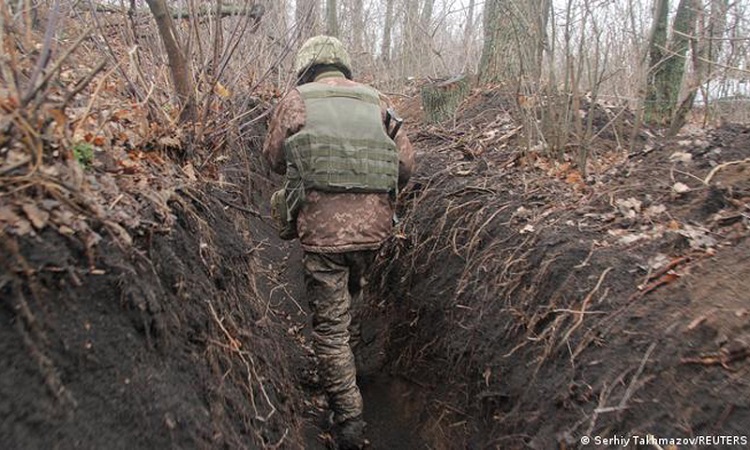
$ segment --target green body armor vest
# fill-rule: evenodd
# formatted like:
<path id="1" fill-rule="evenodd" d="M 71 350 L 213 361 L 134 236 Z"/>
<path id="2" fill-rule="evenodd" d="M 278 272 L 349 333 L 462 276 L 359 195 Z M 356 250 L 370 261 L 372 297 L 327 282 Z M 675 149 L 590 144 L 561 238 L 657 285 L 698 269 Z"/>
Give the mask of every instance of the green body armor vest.
<path id="1" fill-rule="evenodd" d="M 306 123 L 300 131 L 286 140 L 284 146 L 287 168 L 283 199 L 287 210 L 284 215 L 290 232 L 308 189 L 328 192 L 385 193 L 396 194 L 398 178 L 398 153 L 396 145 L 384 130 L 378 93 L 373 89 L 365 86 L 347 87 L 338 87 L 320 83 L 308 83 L 297 88 L 304 100 L 306 111 Z M 278 194 L 277 201 L 282 200 Z"/>

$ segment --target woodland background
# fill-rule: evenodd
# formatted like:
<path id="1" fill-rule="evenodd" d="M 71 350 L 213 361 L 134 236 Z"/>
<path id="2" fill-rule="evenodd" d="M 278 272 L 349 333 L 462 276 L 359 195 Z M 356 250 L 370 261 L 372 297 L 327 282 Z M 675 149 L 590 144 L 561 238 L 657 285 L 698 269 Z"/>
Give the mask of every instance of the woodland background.
<path id="1" fill-rule="evenodd" d="M 530 145 L 542 144 L 552 152 L 563 151 L 570 137 L 554 130 L 567 127 L 575 131 L 575 144 L 584 147 L 591 134 L 591 124 L 583 124 L 575 112 L 582 101 L 604 102 L 638 111 L 642 121 L 667 127 L 675 135 L 693 106 L 701 106 L 703 124 L 744 114 L 748 88 L 749 2 L 723 0 L 637 1 L 543 0 L 525 1 L 503 0 L 388 0 L 384 1 L 288 0 L 259 2 L 197 1 L 51 1 L 19 0 L 4 2 L 2 32 L 21 44 L 21 48 L 7 48 L 2 60 L 3 80 L 24 104 L 39 94 L 57 74 L 65 72 L 62 82 L 77 82 L 67 90 L 79 90 L 102 74 L 123 79 L 132 99 L 147 106 L 156 120 L 174 121 L 166 104 L 181 108 L 180 118 L 205 123 L 217 101 L 233 101 L 256 94 L 260 87 L 283 90 L 294 84 L 290 66 L 296 49 L 305 38 L 324 32 L 339 37 L 351 51 L 356 77 L 393 93 L 432 80 L 468 74 L 485 83 L 498 83 L 517 95 L 519 108 L 541 112 L 543 119 L 528 133 Z M 65 71 L 67 56 L 75 52 L 93 54 L 88 74 Z M 18 73 L 20 63 L 31 58 L 35 70 L 27 77 Z M 43 43 L 31 42 L 32 31 L 45 32 Z M 68 26 L 72 18 L 89 25 L 83 29 Z"/>

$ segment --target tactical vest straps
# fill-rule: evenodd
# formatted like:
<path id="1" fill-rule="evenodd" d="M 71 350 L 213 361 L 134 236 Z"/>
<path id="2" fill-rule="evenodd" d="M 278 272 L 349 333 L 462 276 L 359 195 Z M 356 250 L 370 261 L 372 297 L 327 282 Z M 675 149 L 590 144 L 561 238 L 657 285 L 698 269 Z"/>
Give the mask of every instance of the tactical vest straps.
<path id="1" fill-rule="evenodd" d="M 284 149 L 287 162 L 287 185 L 291 188 L 298 184 L 297 188 L 318 190 L 330 192 L 395 192 L 397 188 L 398 172 L 398 153 L 395 143 L 387 135 L 383 127 L 379 98 L 376 91 L 365 86 L 339 87 L 318 83 L 309 83 L 298 87 L 306 106 L 306 124 L 300 131 L 286 140 Z"/>

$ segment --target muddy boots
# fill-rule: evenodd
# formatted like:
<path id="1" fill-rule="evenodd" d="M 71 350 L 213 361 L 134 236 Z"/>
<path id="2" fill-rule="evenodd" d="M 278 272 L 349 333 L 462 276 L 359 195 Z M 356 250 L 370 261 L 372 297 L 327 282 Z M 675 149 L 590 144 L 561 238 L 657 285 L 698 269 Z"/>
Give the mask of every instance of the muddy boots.
<path id="1" fill-rule="evenodd" d="M 348 420 L 335 426 L 334 431 L 334 435 L 338 450 L 357 450 L 364 449 L 368 442 L 365 438 L 365 430 L 366 424 L 361 416 L 356 418 Z"/>

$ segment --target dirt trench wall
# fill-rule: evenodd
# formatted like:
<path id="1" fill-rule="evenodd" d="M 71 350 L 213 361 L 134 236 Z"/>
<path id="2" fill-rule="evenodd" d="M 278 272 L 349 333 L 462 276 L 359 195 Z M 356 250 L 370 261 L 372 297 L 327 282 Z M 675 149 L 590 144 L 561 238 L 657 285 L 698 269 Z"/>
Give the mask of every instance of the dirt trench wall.
<path id="1" fill-rule="evenodd" d="M 238 231 L 247 230 L 248 218 L 243 215 L 229 216 L 224 205 L 208 194 L 210 187 L 204 191 L 183 191 L 174 195 L 169 204 L 175 225 L 170 229 L 144 233 L 130 248 L 120 246 L 105 229 L 97 229 L 105 238 L 88 251 L 76 236 L 66 237 L 51 229 L 21 238 L 3 234 L 0 271 L 0 360 L 4 369 L 0 382 L 0 435 L 5 448 L 128 448 L 256 448 L 275 445 L 300 446 L 297 410 L 302 395 L 290 381 L 282 331 L 268 316 L 266 305 L 256 289 L 254 274 L 256 267 L 249 239 Z"/>
<path id="2" fill-rule="evenodd" d="M 619 196 L 642 180 L 664 180 L 651 185 L 641 183 L 639 197 L 668 202 L 672 182 L 658 171 L 669 172 L 668 153 L 636 162 L 647 174 L 618 169 L 601 189 L 583 197 L 566 183 L 507 163 L 515 157 L 509 152 L 492 153 L 471 162 L 449 152 L 432 153 L 425 146 L 420 169 L 407 193 L 400 233 L 386 248 L 379 295 L 390 305 L 389 369 L 431 392 L 422 415 L 421 435 L 438 448 L 472 446 L 500 448 L 578 448 L 582 436 L 637 436 L 686 437 L 704 435 L 745 436 L 750 423 L 750 366 L 745 359 L 750 337 L 745 286 L 750 270 L 746 256 L 750 244 L 743 238 L 728 238 L 715 253 L 692 249 L 683 233 L 668 231 L 638 242 L 619 239 L 623 234 L 650 231 L 661 219 L 619 216 L 610 193 Z M 656 254 L 681 259 L 689 268 L 678 270 L 678 282 L 646 295 L 638 289 L 661 279 L 650 270 Z M 675 222 L 687 223 L 711 205 L 712 191 L 706 187 L 666 209 Z M 738 359 L 715 360 L 735 350 Z"/>

